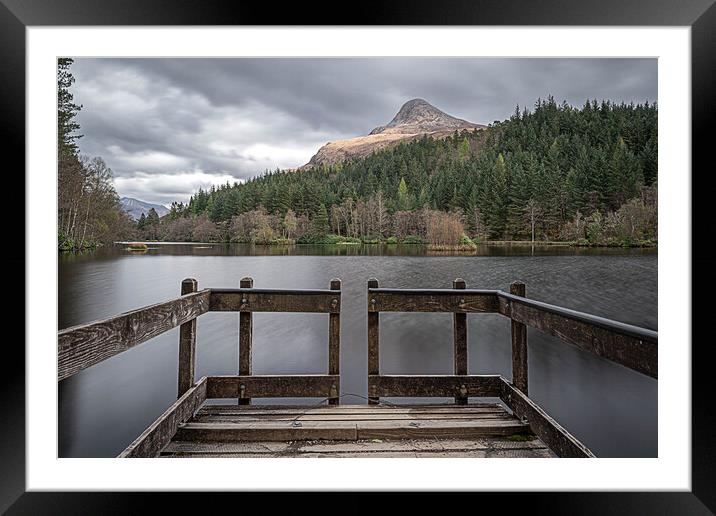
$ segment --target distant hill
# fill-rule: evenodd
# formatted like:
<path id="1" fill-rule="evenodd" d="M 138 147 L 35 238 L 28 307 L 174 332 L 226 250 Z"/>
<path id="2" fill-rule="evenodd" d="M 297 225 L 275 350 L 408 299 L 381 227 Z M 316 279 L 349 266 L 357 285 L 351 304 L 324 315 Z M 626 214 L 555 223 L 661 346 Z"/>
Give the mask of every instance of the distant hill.
<path id="1" fill-rule="evenodd" d="M 621 245 L 656 238 L 655 199 L 658 162 L 657 105 L 588 101 L 581 108 L 557 103 L 551 96 L 546 100 L 538 100 L 533 111 L 516 109 L 512 116 L 485 129 L 450 129 L 450 137 L 434 137 L 433 128 L 462 125 L 421 102 L 412 102 L 388 125 L 377 128 L 370 137 L 414 135 L 416 131 L 430 131 L 421 136 L 334 164 L 330 160 L 302 170 L 270 172 L 241 184 L 197 191 L 184 212 L 205 230 L 210 223 L 227 222 L 214 230 L 225 230 L 226 239 L 249 241 L 272 220 L 274 234 L 285 232 L 284 219 L 289 213 L 299 221 L 293 238 L 306 240 L 329 226 L 332 234 L 367 239 L 413 236 L 427 237 L 426 218 L 419 218 L 426 209 L 459 214 L 469 236 L 476 235 L 483 240 L 530 240 L 534 229 L 536 239 L 606 241 Z M 637 220 L 646 221 L 643 233 L 633 229 Z"/>
<path id="2" fill-rule="evenodd" d="M 425 135 L 435 138 L 444 138 L 451 135 L 457 130 L 482 130 L 485 126 L 450 116 L 422 99 L 414 99 L 405 103 L 391 121 L 387 125 L 376 127 L 367 135 L 344 140 L 332 141 L 320 148 L 307 164 L 299 168 L 305 170 L 317 166 L 334 164 L 346 160 L 366 157 L 378 150 L 403 142 L 417 139 Z"/>
<path id="3" fill-rule="evenodd" d="M 125 197 L 120 198 L 120 204 L 121 210 L 125 212 L 134 220 L 138 220 L 143 213 L 146 216 L 151 208 L 154 208 L 160 218 L 161 217 L 169 213 L 169 209 L 162 205 L 147 202 L 133 198 Z"/>

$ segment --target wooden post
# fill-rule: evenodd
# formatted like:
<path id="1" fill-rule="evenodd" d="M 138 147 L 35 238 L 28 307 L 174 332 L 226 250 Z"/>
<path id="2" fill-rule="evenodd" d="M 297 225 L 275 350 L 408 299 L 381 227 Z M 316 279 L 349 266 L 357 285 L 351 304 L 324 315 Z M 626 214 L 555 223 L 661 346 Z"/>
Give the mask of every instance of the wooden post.
<path id="1" fill-rule="evenodd" d="M 340 313 L 329 313 L 329 348 L 328 375 L 340 375 Z M 330 290 L 341 291 L 341 280 L 335 278 L 330 281 Z M 329 405 L 338 405 L 340 398 L 337 397 L 329 399 Z M 332 304 L 337 306 L 337 301 L 333 300 Z M 336 392 L 336 396 L 340 396 L 340 392 Z"/>
<path id="2" fill-rule="evenodd" d="M 512 384 L 526 395 L 528 395 L 528 360 L 527 337 L 527 328 L 525 324 L 516 322 L 512 319 L 511 324 L 512 356 Z M 510 293 L 518 296 L 525 297 L 525 283 L 518 281 L 514 281 L 510 286 Z"/>
<path id="3" fill-rule="evenodd" d="M 454 375 L 468 375 L 468 359 L 467 336 L 467 313 L 454 313 Z M 453 289 L 466 289 L 466 282 L 460 278 L 456 278 L 453 283 Z M 465 405 L 469 402 L 466 396 L 455 397 L 455 404 Z M 464 304 L 464 300 L 460 300 L 460 305 Z"/>
<path id="4" fill-rule="evenodd" d="M 178 399 L 194 385 L 195 371 L 196 327 L 196 317 L 180 326 L 179 351 L 178 376 L 178 395 Z M 196 292 L 198 289 L 198 284 L 196 279 L 189 278 L 182 280 L 181 287 L 181 296 Z"/>
<path id="5" fill-rule="evenodd" d="M 379 312 L 368 312 L 368 375 L 379 375 Z M 378 288 L 378 279 L 369 279 L 367 284 L 368 288 Z M 369 397 L 368 404 L 378 404 L 380 398 L 376 397 Z M 375 304 L 375 299 L 368 293 L 368 304 Z"/>
<path id="6" fill-rule="evenodd" d="M 239 376 L 250 376 L 252 373 L 252 312 L 240 312 L 239 317 Z M 249 277 L 240 279 L 240 288 L 253 288 L 253 279 Z M 239 405 L 250 405 L 250 398 L 241 397 L 241 393 L 239 393 Z M 241 308 L 249 308 L 246 296 L 241 298 Z"/>

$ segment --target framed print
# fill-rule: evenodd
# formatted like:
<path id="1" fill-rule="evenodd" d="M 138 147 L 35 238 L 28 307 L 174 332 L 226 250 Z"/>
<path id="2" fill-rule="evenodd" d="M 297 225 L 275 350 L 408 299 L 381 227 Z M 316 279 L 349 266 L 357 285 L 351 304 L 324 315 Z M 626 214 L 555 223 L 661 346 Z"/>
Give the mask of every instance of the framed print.
<path id="1" fill-rule="evenodd" d="M 692 257 L 692 243 L 707 232 L 709 188 L 691 171 L 706 158 L 706 133 L 713 107 L 715 9 L 710 2 L 606 5 L 458 2 L 358 7 L 350 21 L 312 18 L 321 7 L 275 10 L 216 2 L 199 13 L 186 3 L 145 2 L 141 5 L 2 1 L 7 156 L 19 157 L 26 195 L 26 349 L 8 365 L 2 402 L 9 426 L 3 444 L 3 506 L 9 513 L 75 511 L 77 505 L 131 512 L 141 500 L 115 491 L 532 491 L 517 503 L 565 512 L 644 511 L 711 513 L 715 505 L 707 380 L 711 361 L 693 330 L 709 303 L 691 295 L 707 291 L 709 258 Z M 7 266 L 18 268 L 21 254 L 8 248 Z"/>

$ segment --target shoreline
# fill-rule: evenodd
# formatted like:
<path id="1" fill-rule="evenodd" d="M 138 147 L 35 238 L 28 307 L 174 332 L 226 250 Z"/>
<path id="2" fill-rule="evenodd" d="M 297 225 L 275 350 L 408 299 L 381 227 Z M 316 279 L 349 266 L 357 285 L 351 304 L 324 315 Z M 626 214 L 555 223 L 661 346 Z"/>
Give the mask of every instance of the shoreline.
<path id="1" fill-rule="evenodd" d="M 257 243 L 245 242 L 241 243 L 231 242 L 216 242 L 186 241 L 182 242 L 174 241 L 170 242 L 145 240 L 147 241 L 121 241 L 113 242 L 114 245 L 127 245 L 131 243 L 141 243 L 155 245 L 250 245 L 270 247 L 315 246 L 359 245 L 420 246 L 428 248 L 437 244 L 421 243 L 397 243 L 377 242 L 373 243 L 347 242 L 325 243 L 278 243 L 274 244 L 268 243 Z M 637 245 L 596 245 L 584 244 L 573 241 L 541 241 L 507 240 L 491 240 L 476 243 L 476 247 L 485 246 L 496 246 L 509 247 L 513 246 L 526 247 L 547 247 L 551 246 L 558 247 L 593 248 L 658 249 L 658 243 Z M 438 244 L 442 250 L 466 251 L 465 246 L 460 244 L 449 246 Z"/>

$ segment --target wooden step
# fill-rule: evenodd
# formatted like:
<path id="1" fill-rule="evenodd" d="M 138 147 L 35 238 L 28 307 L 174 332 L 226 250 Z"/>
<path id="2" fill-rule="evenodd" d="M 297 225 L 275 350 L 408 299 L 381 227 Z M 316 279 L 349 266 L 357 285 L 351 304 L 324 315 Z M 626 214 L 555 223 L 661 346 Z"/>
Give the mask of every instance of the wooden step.
<path id="1" fill-rule="evenodd" d="M 379 439 L 348 441 L 303 441 L 291 442 L 277 441 L 255 442 L 214 442 L 172 441 L 162 453 L 166 454 L 183 453 L 198 453 L 211 455 L 234 454 L 281 455 L 307 452 L 314 453 L 381 452 L 411 452 L 415 451 L 430 452 L 486 451 L 493 450 L 501 451 L 535 449 L 546 449 L 546 445 L 534 436 L 529 440 L 512 440 L 507 437 L 495 436 L 497 437 L 482 437 L 474 439 L 446 439 L 383 440 Z"/>
<path id="2" fill-rule="evenodd" d="M 551 458 L 555 455 L 546 448 L 538 449 L 492 450 L 422 451 L 418 450 L 414 451 L 355 452 L 329 452 L 325 453 L 303 452 L 287 455 L 276 455 L 276 457 L 315 458 L 452 458 L 456 457 L 465 458 Z M 217 454 L 190 452 L 177 452 L 175 453 L 162 453 L 159 457 L 174 458 L 217 458 Z M 267 458 L 266 454 L 246 453 L 224 453 L 219 457 L 228 458 Z"/>
<path id="3" fill-rule="evenodd" d="M 337 440 L 357 440 L 357 425 L 351 421 L 336 421 L 331 423 L 312 421 L 302 422 L 300 426 L 294 426 L 291 422 L 281 421 L 251 421 L 249 422 L 225 423 L 187 423 L 180 425 L 173 439 L 180 440 L 187 440 L 208 442 L 213 441 L 288 441 L 312 439 Z"/>
<path id="4" fill-rule="evenodd" d="M 192 422 L 180 425 L 174 438 L 175 440 L 210 441 L 281 441 L 312 440 L 350 440 L 384 438 L 404 439 L 409 438 L 471 438 L 483 436 L 508 435 L 528 431 L 528 426 L 515 418 L 503 419 L 479 419 L 372 420 L 336 421 L 301 421 L 299 427 L 293 421 L 237 421 L 229 423 L 209 422 Z"/>
<path id="5" fill-rule="evenodd" d="M 242 406 L 232 405 L 206 404 L 201 407 L 197 414 L 247 414 L 251 413 L 270 414 L 334 414 L 338 413 L 343 414 L 395 413 L 401 414 L 440 413 L 478 413 L 498 411 L 506 412 L 505 408 L 497 403 L 472 403 L 468 405 L 453 405 L 455 404 L 397 406 L 375 405 L 298 406 L 264 405 L 246 405 Z"/>
<path id="6" fill-rule="evenodd" d="M 225 457 L 248 458 L 285 457 L 310 458 L 338 457 L 359 458 L 392 457 L 459 457 L 482 458 L 514 457 L 519 458 L 546 458 L 555 456 L 537 437 L 527 441 L 516 441 L 503 437 L 484 437 L 470 440 L 451 439 L 447 440 L 434 439 L 388 440 L 379 439 L 350 441 L 241 442 L 227 442 L 209 443 L 177 441 L 173 442 L 162 452 L 161 457 L 206 457 L 210 458 Z"/>
<path id="7" fill-rule="evenodd" d="M 395 439 L 418 438 L 467 438 L 485 436 L 504 436 L 529 431 L 529 426 L 515 418 L 505 419 L 485 419 L 481 418 L 468 420 L 452 420 L 386 421 L 361 421 L 357 423 L 357 439 L 373 439 L 378 438 Z"/>
<path id="8" fill-rule="evenodd" d="M 255 421 L 356 421 L 356 414 L 284 414 L 263 414 L 259 415 L 249 414 L 227 414 L 197 414 L 190 422 L 213 423 L 237 423 Z M 384 413 L 380 414 L 362 414 L 358 417 L 363 421 L 398 420 L 412 421 L 429 420 L 475 420 L 475 414 L 446 413 L 436 414 L 405 414 Z M 479 418 L 483 420 L 492 419 L 513 419 L 513 416 L 501 411 L 480 414 Z"/>

